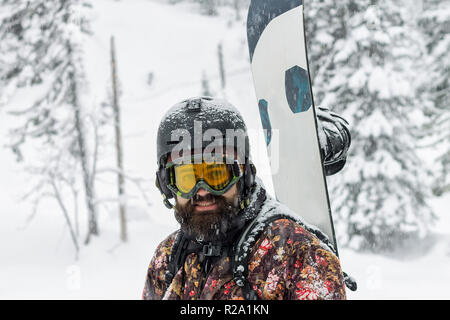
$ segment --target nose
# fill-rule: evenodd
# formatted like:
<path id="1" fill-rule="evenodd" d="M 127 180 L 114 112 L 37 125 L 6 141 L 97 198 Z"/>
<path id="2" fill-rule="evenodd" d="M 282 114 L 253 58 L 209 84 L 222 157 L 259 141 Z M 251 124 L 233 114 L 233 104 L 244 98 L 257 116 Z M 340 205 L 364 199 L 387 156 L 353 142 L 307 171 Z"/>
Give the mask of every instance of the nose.
<path id="1" fill-rule="evenodd" d="M 206 190 L 202 188 L 200 188 L 197 192 L 196 194 L 201 197 L 205 196 L 210 193 Z"/>

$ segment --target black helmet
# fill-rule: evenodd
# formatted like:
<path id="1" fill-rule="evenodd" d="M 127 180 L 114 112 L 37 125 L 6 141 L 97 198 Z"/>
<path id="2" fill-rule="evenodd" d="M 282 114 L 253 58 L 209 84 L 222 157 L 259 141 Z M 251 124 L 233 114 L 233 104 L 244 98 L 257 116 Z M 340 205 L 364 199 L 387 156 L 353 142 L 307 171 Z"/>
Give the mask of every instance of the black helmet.
<path id="1" fill-rule="evenodd" d="M 219 134 L 224 147 L 234 147 L 241 164 L 249 160 L 249 141 L 247 133 L 247 128 L 241 115 L 237 109 L 227 101 L 209 97 L 197 97 L 185 100 L 173 106 L 164 116 L 159 126 L 157 137 L 157 157 L 158 167 L 164 166 L 168 156 L 181 141 L 184 133 L 189 137 L 189 141 L 183 141 L 189 149 L 204 148 L 211 144 L 212 140 L 217 140 L 217 135 Z M 206 133 L 212 131 L 215 139 L 205 139 Z"/>
<path id="2" fill-rule="evenodd" d="M 256 169 L 249 159 L 250 154 L 249 145 L 249 140 L 245 123 L 239 111 L 231 104 L 224 100 L 208 97 L 197 97 L 188 99 L 176 104 L 165 114 L 158 128 L 157 141 L 157 156 L 158 170 L 156 174 L 156 185 L 163 195 L 165 205 L 169 208 L 173 208 L 168 199 L 173 198 L 174 194 L 167 188 L 170 173 L 165 167 L 168 157 L 181 142 L 191 151 L 202 150 L 217 140 L 221 140 L 221 145 L 225 148 L 233 147 L 239 163 L 244 165 L 243 181 L 239 185 L 239 191 L 242 197 L 244 205 L 248 204 L 248 197 L 255 180 Z"/>

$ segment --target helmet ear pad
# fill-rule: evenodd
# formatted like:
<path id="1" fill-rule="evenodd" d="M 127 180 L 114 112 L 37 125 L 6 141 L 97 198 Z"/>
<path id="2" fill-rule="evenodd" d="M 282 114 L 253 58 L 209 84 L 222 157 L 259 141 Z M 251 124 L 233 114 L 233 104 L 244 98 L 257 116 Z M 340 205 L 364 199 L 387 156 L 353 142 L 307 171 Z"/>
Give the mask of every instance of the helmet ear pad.
<path id="1" fill-rule="evenodd" d="M 170 175 L 169 170 L 165 168 L 162 168 L 156 172 L 156 178 L 155 182 L 157 187 L 160 191 L 165 197 L 166 199 L 170 199 L 173 198 L 173 194 L 171 190 L 167 188 L 167 186 L 170 182 Z"/>
<path id="2" fill-rule="evenodd" d="M 250 188 L 254 185 L 255 181 L 256 172 L 256 168 L 253 163 L 252 163 L 249 161 L 248 160 L 244 166 L 244 189 L 246 190 L 250 190 Z"/>
<path id="3" fill-rule="evenodd" d="M 252 189 L 255 183 L 256 169 L 256 168 L 250 161 L 246 161 L 244 168 L 243 176 L 238 183 L 238 188 L 241 199 L 241 209 L 243 209 L 249 205 L 250 205 L 250 197 L 252 193 Z"/>

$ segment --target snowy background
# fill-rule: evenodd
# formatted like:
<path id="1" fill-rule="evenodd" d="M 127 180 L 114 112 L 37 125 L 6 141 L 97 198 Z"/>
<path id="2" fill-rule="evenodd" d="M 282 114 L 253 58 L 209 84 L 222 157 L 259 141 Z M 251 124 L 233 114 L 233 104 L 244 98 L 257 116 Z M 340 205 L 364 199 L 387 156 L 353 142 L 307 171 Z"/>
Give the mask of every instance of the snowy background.
<path id="1" fill-rule="evenodd" d="M 77 253 L 67 223 L 55 198 L 46 191 L 34 189 L 41 178 L 28 168 L 54 163 L 49 160 L 55 154 L 45 149 L 51 145 L 38 139 L 28 139 L 23 147 L 23 160 L 18 162 L 18 154 L 11 152 L 12 130 L 21 124 L 21 117 L 13 113 L 28 108 L 50 85 L 45 81 L 31 86 L 29 81 L 7 82 L 3 73 L 12 54 L 0 50 L 0 146 L 0 190 L 0 299 L 140 299 L 148 264 L 158 243 L 178 227 L 172 213 L 166 209 L 154 184 L 156 137 L 157 125 L 168 107 L 185 98 L 206 93 L 226 98 L 240 109 L 251 132 L 253 157 L 262 179 L 271 193 L 272 189 L 254 91 L 248 55 L 245 29 L 246 1 L 224 1 L 212 14 L 202 1 L 112 0 L 95 0 L 90 8 L 71 11 L 72 19 L 79 24 L 82 15 L 89 18 L 91 35 L 79 34 L 69 29 L 67 34 L 79 47 L 77 66 L 84 71 L 78 95 L 86 116 L 105 113 L 105 120 L 99 130 L 102 139 L 98 157 L 98 174 L 95 185 L 99 235 L 92 237 L 87 245 L 83 243 L 88 229 L 80 173 L 75 174 L 74 185 L 78 186 L 78 200 L 74 201 L 70 191 L 60 188 L 74 230 L 77 225 Z M 338 238 L 343 240 L 340 252 L 343 269 L 358 281 L 358 292 L 348 292 L 348 299 L 449 299 L 450 269 L 450 191 L 437 196 L 430 193 L 426 203 L 436 217 L 434 223 L 430 223 L 424 235 L 393 251 L 357 250 L 346 234 L 347 220 L 338 222 Z M 120 85 L 119 105 L 121 109 L 124 167 L 126 175 L 126 197 L 117 199 L 115 170 L 114 129 L 109 120 L 108 102 L 111 98 L 110 36 L 115 38 L 117 72 Z M 357 87 L 363 77 L 371 72 L 369 87 L 383 98 L 392 94 L 391 84 L 399 79 L 387 81 L 382 69 L 370 70 L 367 63 L 361 63 L 351 80 L 351 88 Z M 323 78 L 328 74 L 313 63 L 314 89 L 317 93 L 316 103 L 325 102 L 332 105 L 339 90 L 324 95 L 325 87 L 341 87 Z M 342 50 L 339 59 L 353 51 L 352 46 L 374 35 L 364 33 L 364 28 L 356 28 L 351 42 L 334 42 L 333 47 Z M 442 144 L 433 148 L 420 150 L 419 156 L 432 173 L 437 153 L 442 154 Z M 323 25 L 318 24 L 314 39 L 319 38 L 324 49 L 314 51 L 314 44 L 309 44 L 318 58 L 331 47 Z M 118 202 L 126 204 L 128 242 L 121 241 Z M 8 16 L 13 5 L 8 1 L 0 1 L 0 19 Z M 365 11 L 365 22 L 376 24 L 377 12 L 368 7 Z M 222 83 L 219 60 L 219 44 L 222 48 L 226 82 Z M 352 162 L 358 167 L 360 158 L 355 153 L 350 158 L 344 173 L 352 172 Z M 436 19 L 449 19 L 448 5 Z M 339 201 L 333 206 L 342 208 L 336 219 L 347 217 Z M 93 131 L 86 126 L 86 139 L 91 142 Z M 432 185 L 434 181 L 431 174 L 422 183 Z M 62 170 L 69 172 L 79 167 L 68 165 Z M 408 207 L 403 198 L 399 196 L 399 206 Z M 395 83 L 403 90 L 408 90 L 408 84 Z M 442 128 L 449 128 L 447 104 L 447 116 Z M 448 71 L 448 55 L 442 66 Z M 381 169 L 391 172 L 397 170 L 388 166 Z M 330 198 L 344 195 L 330 192 Z M 379 126 L 389 126 L 380 118 Z M 444 28 L 443 40 L 450 30 Z M 352 148 L 359 148 L 357 139 Z M 446 51 L 438 48 L 436 55 Z M 228 3 L 241 5 L 237 9 Z M 27 50 L 19 46 L 14 51 Z M 398 221 L 392 220 L 394 230 Z M 24 1 L 16 1 L 18 7 Z M 77 211 L 78 223 L 74 223 Z"/>

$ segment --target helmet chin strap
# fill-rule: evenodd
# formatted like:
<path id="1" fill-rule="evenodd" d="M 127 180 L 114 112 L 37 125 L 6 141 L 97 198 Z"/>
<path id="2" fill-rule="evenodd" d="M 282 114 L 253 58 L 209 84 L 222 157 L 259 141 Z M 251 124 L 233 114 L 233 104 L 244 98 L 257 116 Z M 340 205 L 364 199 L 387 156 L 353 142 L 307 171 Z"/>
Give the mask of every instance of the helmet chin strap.
<path id="1" fill-rule="evenodd" d="M 162 194 L 163 198 L 163 202 L 165 206 L 169 209 L 173 209 L 176 210 L 176 207 L 169 201 L 165 195 L 166 194 Z"/>

